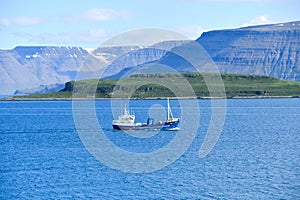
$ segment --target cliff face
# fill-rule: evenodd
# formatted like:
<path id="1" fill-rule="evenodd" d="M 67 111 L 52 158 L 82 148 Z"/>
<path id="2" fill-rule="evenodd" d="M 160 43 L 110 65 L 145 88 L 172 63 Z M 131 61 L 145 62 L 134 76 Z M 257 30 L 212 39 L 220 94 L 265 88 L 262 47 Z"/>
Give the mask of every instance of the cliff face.
<path id="1" fill-rule="evenodd" d="M 179 72 L 195 72 L 195 68 L 183 58 L 171 52 L 174 52 L 187 52 L 190 58 L 199 58 L 196 62 L 199 69 L 205 72 L 206 69 L 201 67 L 209 62 L 209 57 L 214 61 L 220 72 L 236 74 L 257 75 L 264 75 L 286 80 L 300 81 L 300 22 L 295 22 L 247 27 L 236 29 L 211 31 L 204 33 L 196 40 L 203 48 L 205 52 L 194 52 L 198 48 L 193 48 L 194 42 L 187 43 L 174 47 L 172 51 L 167 53 L 160 59 L 156 63 L 169 66 Z M 119 74 L 124 74 L 124 71 Z M 116 77 L 121 77 L 117 75 Z"/>
<path id="2" fill-rule="evenodd" d="M 222 72 L 241 74 L 246 74 L 265 75 L 287 80 L 291 80 L 300 81 L 300 21 L 298 22 L 294 22 L 270 25 L 257 26 L 228 30 L 212 31 L 204 33 L 197 40 L 204 48 Z"/>

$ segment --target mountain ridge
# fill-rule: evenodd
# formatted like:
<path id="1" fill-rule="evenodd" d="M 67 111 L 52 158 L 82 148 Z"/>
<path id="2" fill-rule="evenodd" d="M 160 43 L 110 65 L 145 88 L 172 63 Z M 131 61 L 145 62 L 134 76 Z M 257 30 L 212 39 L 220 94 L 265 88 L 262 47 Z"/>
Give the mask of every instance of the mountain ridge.
<path id="1" fill-rule="evenodd" d="M 242 27 L 237 29 L 232 29 L 216 30 L 205 32 L 196 40 L 204 49 L 208 55 L 205 57 L 205 52 L 201 52 L 204 54 L 203 60 L 209 60 L 208 56 L 212 59 L 220 72 L 236 74 L 261 75 L 273 77 L 286 80 L 300 81 L 300 20 L 293 22 Z M 167 53 L 154 63 L 170 66 L 178 72 L 193 72 L 197 71 L 194 67 L 183 58 L 174 54 L 172 51 Z M 120 78 L 132 71 L 139 73 L 140 65 L 125 69 L 111 78 Z M 177 52 L 188 50 L 188 47 L 183 47 L 183 45 L 174 47 Z M 205 65 L 202 60 L 196 62 L 201 66 Z M 196 69 L 205 71 L 200 66 Z M 191 46 L 194 45 L 192 41 Z"/>
<path id="2" fill-rule="evenodd" d="M 82 64 L 88 58 L 85 78 L 96 78 L 97 66 L 108 66 L 104 76 L 115 76 L 124 70 L 130 71 L 133 66 L 137 68 L 145 63 L 156 63 L 169 66 L 180 72 L 191 72 L 195 71 L 192 66 L 183 59 L 175 56 L 163 49 L 179 48 L 182 44 L 174 42 L 172 43 L 160 44 L 170 46 L 161 48 L 159 46 L 141 47 L 137 46 L 119 47 L 103 47 L 96 49 L 90 53 L 83 48 L 79 47 L 37 46 L 18 46 L 10 50 L 0 50 L 0 90 L 0 94 L 12 94 L 17 90 L 21 90 L 25 88 L 34 88 L 43 85 L 48 85 L 67 82 L 76 79 L 77 74 Z M 300 21 L 291 22 L 243 27 L 232 29 L 216 30 L 205 32 L 196 40 L 205 50 L 217 66 L 220 72 L 228 73 L 241 74 L 266 75 L 286 80 L 300 81 Z"/>
<path id="3" fill-rule="evenodd" d="M 236 29 L 217 30 L 204 33 L 195 41 L 199 42 L 208 53 L 219 68 L 220 71 L 227 73 L 265 75 L 287 80 L 300 81 L 300 21 L 294 21 L 294 22 L 271 24 L 267 25 L 243 27 Z"/>

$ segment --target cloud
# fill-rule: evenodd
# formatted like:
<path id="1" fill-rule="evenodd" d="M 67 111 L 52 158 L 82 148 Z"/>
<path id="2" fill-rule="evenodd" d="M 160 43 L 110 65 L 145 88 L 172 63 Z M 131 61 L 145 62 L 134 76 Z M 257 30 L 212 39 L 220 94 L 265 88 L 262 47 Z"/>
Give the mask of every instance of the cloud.
<path id="1" fill-rule="evenodd" d="M 132 16 L 132 14 L 127 11 L 116 10 L 112 9 L 100 8 L 91 8 L 93 9 L 86 10 L 75 15 L 65 17 L 65 19 L 67 19 L 73 21 L 107 21 L 112 20 L 116 18 L 128 18 Z"/>
<path id="2" fill-rule="evenodd" d="M 7 26 L 15 25 L 24 26 L 33 25 L 38 24 L 42 22 L 42 20 L 38 18 L 25 16 L 18 16 L 20 17 L 8 18 L 1 18 L 0 21 L 0 25 Z"/>
<path id="3" fill-rule="evenodd" d="M 109 9 L 101 8 L 95 8 L 87 10 L 81 12 L 77 14 L 72 14 L 64 16 L 59 16 L 45 19 L 41 18 L 25 16 L 20 16 L 9 18 L 1 18 L 0 21 L 0 26 L 13 26 L 11 25 L 25 26 L 34 25 L 42 23 L 51 22 L 70 22 L 91 21 L 107 21 L 112 20 L 116 18 L 128 18 L 132 16 L 132 14 L 127 11 Z"/>
<path id="4" fill-rule="evenodd" d="M 111 9 L 107 9 L 95 8 L 93 9 L 87 10 L 83 12 L 80 14 L 83 20 L 100 21 L 105 21 L 110 20 L 114 18 L 120 14 L 115 10 Z"/>
<path id="5" fill-rule="evenodd" d="M 38 35 L 32 36 L 31 40 L 30 41 L 35 43 L 42 44 L 55 44 L 59 45 L 76 46 L 84 44 L 86 44 L 90 46 L 99 46 L 100 43 L 108 37 L 106 32 L 102 29 L 94 29 L 96 30 L 78 31 L 69 32 L 51 33 L 43 33 Z"/>
<path id="6" fill-rule="evenodd" d="M 269 19 L 268 18 L 267 16 L 263 15 L 259 16 L 257 16 L 254 18 L 249 22 L 241 25 L 241 27 L 251 26 L 256 25 L 260 25 L 264 24 L 275 23 L 275 22 Z"/>

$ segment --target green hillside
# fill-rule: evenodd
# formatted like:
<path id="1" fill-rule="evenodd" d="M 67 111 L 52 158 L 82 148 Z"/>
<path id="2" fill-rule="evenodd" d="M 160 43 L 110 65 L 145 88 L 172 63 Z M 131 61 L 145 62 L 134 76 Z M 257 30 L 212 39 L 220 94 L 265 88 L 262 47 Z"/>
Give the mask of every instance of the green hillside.
<path id="1" fill-rule="evenodd" d="M 189 93 L 182 86 L 185 80 L 191 85 L 195 93 L 198 98 L 210 97 L 210 94 L 207 88 L 205 80 L 212 79 L 218 74 L 184 73 L 161 73 L 159 74 L 145 74 L 133 75 L 129 77 L 118 80 L 103 79 L 99 80 L 95 79 L 78 81 L 77 82 L 73 81 L 67 82 L 64 89 L 58 92 L 14 97 L 15 99 L 20 98 L 72 98 L 73 92 L 77 92 L 75 97 L 82 98 L 87 98 L 95 96 L 97 98 L 126 97 L 137 98 L 148 98 L 171 97 L 179 96 L 182 97 L 189 96 Z M 286 81 L 270 77 L 262 76 L 225 74 L 221 74 L 224 83 L 226 95 L 227 98 L 240 97 L 250 97 L 293 96 L 297 97 L 300 96 L 300 82 Z M 171 91 L 168 87 L 174 88 Z M 177 96 L 173 93 L 177 91 Z"/>

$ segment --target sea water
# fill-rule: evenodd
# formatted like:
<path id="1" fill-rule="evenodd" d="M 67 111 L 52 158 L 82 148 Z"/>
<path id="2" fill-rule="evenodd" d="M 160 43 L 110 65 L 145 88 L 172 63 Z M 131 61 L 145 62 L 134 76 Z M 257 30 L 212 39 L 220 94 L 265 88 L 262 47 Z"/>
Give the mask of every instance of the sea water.
<path id="1" fill-rule="evenodd" d="M 74 122 L 72 106 L 72 101 L 0 101 L 0 199 L 300 199 L 300 99 L 227 99 L 225 122 L 219 139 L 216 145 L 205 158 L 199 158 L 199 149 L 210 125 L 211 115 L 211 100 L 199 100 L 200 116 L 200 121 L 190 123 L 200 123 L 196 135 L 191 145 L 181 156 L 168 166 L 146 173 L 132 173 L 112 168 L 94 157 L 86 148 L 78 133 L 78 128 Z M 114 117 L 111 110 L 111 101 L 94 101 L 95 113 L 100 127 L 108 139 L 120 148 L 132 153 L 148 153 L 163 148 L 176 137 L 177 132 L 161 132 L 147 138 L 139 138 L 123 132 L 113 130 L 111 124 Z M 162 112 L 161 116 L 154 112 L 155 117 L 164 117 L 166 113 L 162 109 L 165 105 L 165 100 L 135 100 L 130 102 L 130 110 L 135 113 L 137 122 L 145 122 L 147 117 L 152 114 L 149 108 L 153 107 Z M 179 116 L 182 111 L 177 101 L 171 101 L 173 116 Z"/>

